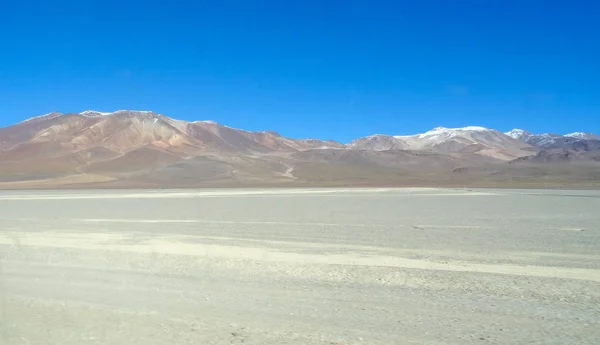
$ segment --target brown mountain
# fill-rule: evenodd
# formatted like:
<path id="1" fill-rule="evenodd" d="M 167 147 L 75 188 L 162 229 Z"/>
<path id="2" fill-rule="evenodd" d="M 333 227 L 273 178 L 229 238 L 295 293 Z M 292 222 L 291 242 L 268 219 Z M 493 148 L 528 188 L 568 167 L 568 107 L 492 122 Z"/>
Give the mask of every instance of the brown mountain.
<path id="1" fill-rule="evenodd" d="M 39 181 L 35 183 L 50 183 L 57 178 L 68 179 L 91 181 L 113 181 L 127 179 L 148 180 L 143 175 L 156 176 L 163 168 L 183 166 L 191 162 L 204 160 L 205 165 L 210 165 L 214 161 L 229 168 L 225 179 L 237 180 L 238 175 L 251 179 L 263 164 L 268 172 L 267 178 L 283 174 L 288 167 L 275 161 L 284 159 L 280 154 L 315 148 L 345 148 L 343 144 L 332 141 L 289 139 L 271 131 L 251 132 L 232 128 L 209 121 L 188 122 L 177 120 L 150 111 L 119 111 L 112 113 L 87 111 L 77 114 L 66 114 L 54 113 L 30 119 L 10 127 L 0 129 L 0 181 Z M 190 164 L 191 171 L 205 168 Z"/>
<path id="2" fill-rule="evenodd" d="M 232 186 L 395 185 L 492 185 L 499 181 L 513 181 L 510 176 L 519 176 L 519 181 L 536 183 L 537 174 L 532 165 L 543 163 L 545 152 L 497 131 L 478 127 L 451 129 L 440 127 L 426 133 L 412 136 L 390 136 L 378 135 L 359 139 L 347 145 L 333 141 L 313 139 L 291 139 L 272 131 L 252 132 L 233 128 L 210 121 L 182 121 L 149 111 L 121 111 L 110 113 L 87 111 L 76 114 L 49 113 L 0 130 L 0 188 L 106 187 L 177 187 Z M 589 159 L 592 163 L 577 174 L 577 181 L 589 182 L 587 176 L 596 176 L 596 161 Z M 579 155 L 578 162 L 597 156 L 586 151 L 585 155 Z M 559 180 L 571 184 L 568 175 L 563 174 Z M 552 169 L 546 168 L 548 174 L 552 174 Z"/>

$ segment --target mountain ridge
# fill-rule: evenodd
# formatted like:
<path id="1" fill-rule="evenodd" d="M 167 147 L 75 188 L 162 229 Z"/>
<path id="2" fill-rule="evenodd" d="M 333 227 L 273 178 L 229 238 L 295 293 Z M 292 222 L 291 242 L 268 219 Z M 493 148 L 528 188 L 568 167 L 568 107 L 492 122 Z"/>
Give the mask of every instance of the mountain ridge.
<path id="1" fill-rule="evenodd" d="M 29 188 L 49 186 L 104 186 L 187 187 L 209 185 L 353 185 L 375 184 L 394 185 L 473 183 L 477 181 L 511 181 L 514 174 L 531 175 L 542 167 L 552 173 L 551 164 L 585 165 L 587 169 L 595 170 L 600 144 L 591 133 L 577 132 L 566 135 L 536 135 L 520 129 L 505 133 L 480 126 L 456 128 L 437 127 L 424 133 L 409 135 L 370 135 L 345 144 L 333 140 L 289 138 L 271 130 L 253 132 L 231 127 L 209 120 L 188 121 L 175 119 L 152 111 L 120 110 L 113 112 L 87 110 L 80 113 L 50 113 L 28 119 L 11 126 L 0 128 L 0 187 L 9 188 L 22 185 Z M 596 174 L 579 171 L 575 174 L 561 168 L 567 182 L 573 176 L 585 181 Z M 553 140 L 554 145 L 546 146 L 545 139 Z"/>
<path id="2" fill-rule="evenodd" d="M 42 115 L 29 118 L 15 124 L 4 127 L 6 128 L 38 120 L 48 120 L 66 115 L 79 115 L 93 118 L 123 115 L 136 116 L 146 116 L 154 118 L 167 118 L 174 122 L 179 122 L 189 124 L 214 124 L 233 129 L 253 133 L 263 133 L 270 132 L 280 136 L 277 132 L 270 130 L 257 131 L 255 132 L 228 126 L 211 120 L 198 120 L 190 121 L 174 119 L 153 111 L 143 110 L 119 110 L 111 112 L 105 112 L 94 110 L 86 110 L 79 113 L 67 113 L 53 112 Z M 420 136 L 420 137 L 443 133 L 448 133 L 464 131 L 495 131 L 501 133 L 495 129 L 479 126 L 471 126 L 452 128 L 440 126 L 423 133 L 403 135 L 373 134 L 350 141 L 347 145 L 358 140 L 373 137 L 390 137 L 398 139 Z M 519 140 L 526 136 L 566 137 L 577 139 L 586 140 L 600 140 L 600 135 L 588 132 L 573 132 L 562 135 L 558 134 L 550 133 L 535 134 L 526 130 L 520 129 L 515 129 L 502 133 L 512 138 Z M 300 140 L 318 140 L 336 142 L 333 140 L 326 140 L 313 138 Z"/>

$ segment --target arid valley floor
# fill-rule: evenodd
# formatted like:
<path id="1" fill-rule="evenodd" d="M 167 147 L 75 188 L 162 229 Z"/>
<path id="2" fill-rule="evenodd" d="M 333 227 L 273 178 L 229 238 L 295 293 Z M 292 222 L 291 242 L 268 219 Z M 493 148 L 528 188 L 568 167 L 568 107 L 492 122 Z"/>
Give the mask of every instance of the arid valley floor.
<path id="1" fill-rule="evenodd" d="M 106 191 L 0 191 L 0 344 L 28 344 L 326 344 L 330 345 L 369 344 L 597 344 L 600 337 L 600 195 L 599 191 L 405 188 L 399 189 L 266 189 Z"/>

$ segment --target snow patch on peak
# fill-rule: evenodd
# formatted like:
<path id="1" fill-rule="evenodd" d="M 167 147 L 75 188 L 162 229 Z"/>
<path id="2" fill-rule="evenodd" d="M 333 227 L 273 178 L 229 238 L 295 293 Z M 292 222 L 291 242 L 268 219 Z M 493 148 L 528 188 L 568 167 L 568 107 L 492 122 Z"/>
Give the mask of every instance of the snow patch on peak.
<path id="1" fill-rule="evenodd" d="M 525 139 L 528 137 L 529 137 L 533 134 L 523 129 L 512 129 L 511 131 L 503 133 L 506 135 L 513 138 L 518 140 Z"/>
<path id="2" fill-rule="evenodd" d="M 95 111 L 96 110 L 86 110 L 78 114 L 89 117 L 103 116 L 112 115 L 112 113 Z"/>
<path id="3" fill-rule="evenodd" d="M 592 133 L 586 132 L 573 132 L 575 133 L 570 133 L 563 136 L 577 139 L 588 140 L 600 140 L 600 136 L 597 135 Z"/>
<path id="4" fill-rule="evenodd" d="M 126 114 L 128 113 L 136 115 L 151 115 L 155 113 L 151 111 L 128 110 L 119 110 L 112 112 L 103 112 L 92 110 L 87 110 L 80 113 L 79 114 L 87 117 L 91 117 L 110 116 L 121 114 Z"/>
<path id="5" fill-rule="evenodd" d="M 485 127 L 477 126 L 465 126 L 467 127 L 459 128 L 458 129 L 458 130 L 469 131 L 493 131 L 490 129 Z"/>
<path id="6" fill-rule="evenodd" d="M 478 126 L 465 126 L 467 127 L 455 128 L 437 127 L 425 133 L 416 136 L 421 139 L 430 137 L 433 138 L 445 137 L 447 138 L 459 135 L 460 133 L 469 132 L 488 132 L 493 131 L 487 128 Z"/>
<path id="7" fill-rule="evenodd" d="M 533 134 L 527 137 L 519 139 L 533 146 L 538 147 L 547 148 L 557 144 L 563 138 L 561 135 L 549 133 L 545 133 L 541 134 Z"/>
<path id="8" fill-rule="evenodd" d="M 156 114 L 152 111 L 138 110 L 118 110 L 113 113 L 114 114 L 127 113 L 138 114 L 147 115 L 152 114 Z"/>
<path id="9" fill-rule="evenodd" d="M 53 112 L 39 116 L 32 117 L 27 119 L 23 121 L 21 121 L 21 123 L 25 123 L 30 122 L 36 120 L 45 120 L 54 118 L 58 117 L 62 115 L 62 113 L 56 112 Z"/>
<path id="10" fill-rule="evenodd" d="M 467 126 L 465 127 L 455 128 L 437 127 L 430 131 L 428 132 L 449 132 L 468 131 L 489 131 L 490 129 L 484 127 L 478 126 Z"/>

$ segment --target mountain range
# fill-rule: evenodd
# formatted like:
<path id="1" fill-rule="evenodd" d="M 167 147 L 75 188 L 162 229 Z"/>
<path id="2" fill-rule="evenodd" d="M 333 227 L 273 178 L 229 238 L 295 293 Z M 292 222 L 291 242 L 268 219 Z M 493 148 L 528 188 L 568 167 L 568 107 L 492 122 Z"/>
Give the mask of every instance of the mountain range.
<path id="1" fill-rule="evenodd" d="M 552 134 L 535 134 L 519 129 L 504 133 L 493 129 L 475 126 L 456 128 L 437 127 L 425 133 L 406 136 L 375 134 L 346 143 L 329 140 L 287 138 L 273 131 L 252 132 L 229 127 L 212 121 L 181 121 L 150 111 L 119 110 L 113 113 L 88 110 L 80 113 L 49 113 L 0 129 L 0 188 L 132 188 L 234 186 L 455 186 L 596 186 L 600 179 L 600 136 L 583 132 L 564 135 Z"/>

